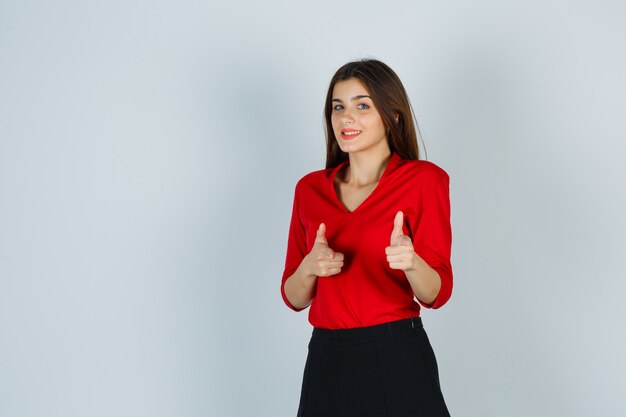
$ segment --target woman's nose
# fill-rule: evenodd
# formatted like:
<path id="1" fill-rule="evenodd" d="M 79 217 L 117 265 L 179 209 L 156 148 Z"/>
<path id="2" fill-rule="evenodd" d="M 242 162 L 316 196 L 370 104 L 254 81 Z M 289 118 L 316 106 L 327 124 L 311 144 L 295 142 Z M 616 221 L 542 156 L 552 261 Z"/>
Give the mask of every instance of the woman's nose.
<path id="1" fill-rule="evenodd" d="M 342 115 L 342 119 L 341 119 L 343 124 L 350 124 L 354 123 L 354 118 L 350 111 L 349 110 L 345 110 Z"/>

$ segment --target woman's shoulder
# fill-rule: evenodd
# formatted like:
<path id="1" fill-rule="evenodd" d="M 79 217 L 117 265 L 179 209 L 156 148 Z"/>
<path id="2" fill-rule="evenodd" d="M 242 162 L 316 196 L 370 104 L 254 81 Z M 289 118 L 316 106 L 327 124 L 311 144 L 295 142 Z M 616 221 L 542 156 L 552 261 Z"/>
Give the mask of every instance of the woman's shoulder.
<path id="1" fill-rule="evenodd" d="M 419 177 L 420 180 L 424 180 L 425 177 L 435 181 L 449 180 L 449 176 L 445 169 L 433 162 L 426 160 L 408 160 L 402 159 L 402 167 L 416 178 Z"/>
<path id="2" fill-rule="evenodd" d="M 329 181 L 332 174 L 334 168 L 329 168 L 327 169 L 322 169 L 313 171 L 306 174 L 301 177 L 296 183 L 296 188 L 309 187 L 314 186 L 314 187 Z"/>

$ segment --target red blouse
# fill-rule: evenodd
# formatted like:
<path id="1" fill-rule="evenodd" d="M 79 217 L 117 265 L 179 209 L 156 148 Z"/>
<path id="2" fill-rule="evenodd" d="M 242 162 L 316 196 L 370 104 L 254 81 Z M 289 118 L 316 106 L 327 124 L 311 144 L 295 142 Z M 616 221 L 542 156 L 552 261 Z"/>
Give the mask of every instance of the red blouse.
<path id="1" fill-rule="evenodd" d="M 363 327 L 420 315 L 420 304 L 428 308 L 438 308 L 445 304 L 451 296 L 452 286 L 451 248 L 452 238 L 450 219 L 449 176 L 444 170 L 431 162 L 423 160 L 405 160 L 393 152 L 388 164 L 375 189 L 352 213 L 341 203 L 335 191 L 334 182 L 335 174 L 350 161 L 345 161 L 333 168 L 311 172 L 300 179 L 295 186 L 293 207 L 287 246 L 285 268 L 282 276 L 281 291 L 284 302 L 293 310 L 301 311 L 290 305 L 284 291 L 284 283 L 296 270 L 304 257 L 312 249 L 319 223 L 325 222 L 326 236 L 330 248 L 345 255 L 344 266 L 338 274 L 328 277 L 318 277 L 314 298 L 310 306 L 309 321 L 315 327 L 331 329 Z M 400 209 L 404 214 L 404 233 L 412 239 L 415 252 L 437 271 L 441 279 L 441 290 L 432 305 L 417 302 L 404 271 L 391 269 L 386 259 L 385 248 L 389 245 L 395 215 Z"/>

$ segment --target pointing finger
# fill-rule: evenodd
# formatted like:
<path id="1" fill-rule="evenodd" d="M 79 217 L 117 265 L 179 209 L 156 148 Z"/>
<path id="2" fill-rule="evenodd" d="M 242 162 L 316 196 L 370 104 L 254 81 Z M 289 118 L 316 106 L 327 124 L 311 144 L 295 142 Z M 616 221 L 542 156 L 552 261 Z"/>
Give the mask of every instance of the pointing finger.
<path id="1" fill-rule="evenodd" d="M 400 238 L 404 234 L 402 229 L 403 223 L 403 213 L 402 211 L 398 211 L 394 219 L 394 224 L 391 236 L 392 246 L 394 243 L 394 238 Z"/>
<path id="2" fill-rule="evenodd" d="M 324 223 L 320 223 L 319 227 L 318 228 L 315 240 L 315 244 L 316 243 L 328 244 L 325 235 L 326 228 Z"/>

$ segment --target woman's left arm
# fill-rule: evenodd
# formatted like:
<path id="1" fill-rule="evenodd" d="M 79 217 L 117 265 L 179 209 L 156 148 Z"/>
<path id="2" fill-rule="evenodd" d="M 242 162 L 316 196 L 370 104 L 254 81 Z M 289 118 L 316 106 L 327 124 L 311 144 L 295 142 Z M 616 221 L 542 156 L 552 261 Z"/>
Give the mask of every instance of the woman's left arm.
<path id="1" fill-rule="evenodd" d="M 449 175 L 439 167 L 431 167 L 429 174 L 420 178 L 422 186 L 418 213 L 405 223 L 403 213 L 398 211 L 394 220 L 394 225 L 390 241 L 390 246 L 386 248 L 387 258 L 391 268 L 403 270 L 417 299 L 426 308 L 439 308 L 447 302 L 451 295 L 453 285 L 451 259 L 452 234 L 450 220 Z M 403 225 L 407 226 L 410 237 L 404 234 Z"/>
<path id="2" fill-rule="evenodd" d="M 441 287 L 441 279 L 437 271 L 430 267 L 425 260 L 420 257 L 415 251 L 411 239 L 403 233 L 402 229 L 403 219 L 403 212 L 399 211 L 396 215 L 394 222 L 394 226 L 390 241 L 390 246 L 386 248 L 387 259 L 392 269 L 398 269 L 403 270 L 407 278 L 416 297 L 425 304 L 431 305 L 436 299 Z"/>

